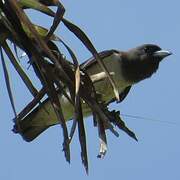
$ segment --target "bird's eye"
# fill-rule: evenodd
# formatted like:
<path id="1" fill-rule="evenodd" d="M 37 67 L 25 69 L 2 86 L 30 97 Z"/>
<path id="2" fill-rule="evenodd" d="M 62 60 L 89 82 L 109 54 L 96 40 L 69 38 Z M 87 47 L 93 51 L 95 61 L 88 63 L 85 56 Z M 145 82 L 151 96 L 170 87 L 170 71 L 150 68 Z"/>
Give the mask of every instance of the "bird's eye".
<path id="1" fill-rule="evenodd" d="M 148 49 L 150 48 L 144 47 L 144 49 L 143 49 L 145 53 L 149 53 L 150 50 Z"/>
<path id="2" fill-rule="evenodd" d="M 145 54 L 150 55 L 154 52 L 152 48 L 148 47 L 144 47 L 144 49 L 143 49 Z"/>

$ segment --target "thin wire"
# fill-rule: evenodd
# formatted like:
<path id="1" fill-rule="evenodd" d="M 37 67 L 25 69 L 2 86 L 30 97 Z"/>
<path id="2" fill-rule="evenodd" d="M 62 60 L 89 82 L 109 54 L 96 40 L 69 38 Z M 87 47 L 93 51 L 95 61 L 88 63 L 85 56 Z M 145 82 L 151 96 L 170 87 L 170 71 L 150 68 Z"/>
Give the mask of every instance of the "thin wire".
<path id="1" fill-rule="evenodd" d="M 180 125 L 180 123 L 179 123 L 168 121 L 159 120 L 151 118 L 144 117 L 140 116 L 132 115 L 125 114 L 121 114 L 121 116 L 128 117 L 129 118 L 138 119 L 151 121 L 156 122 L 169 124 L 174 125 Z"/>

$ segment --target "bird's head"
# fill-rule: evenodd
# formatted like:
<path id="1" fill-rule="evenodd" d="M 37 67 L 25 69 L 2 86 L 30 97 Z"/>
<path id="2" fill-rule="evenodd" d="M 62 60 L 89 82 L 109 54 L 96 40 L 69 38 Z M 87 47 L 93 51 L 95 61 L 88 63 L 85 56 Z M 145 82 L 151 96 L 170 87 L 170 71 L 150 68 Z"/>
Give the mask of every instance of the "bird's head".
<path id="1" fill-rule="evenodd" d="M 123 69 L 122 67 L 123 72 L 129 81 L 138 82 L 142 80 L 151 76 L 157 70 L 162 59 L 172 54 L 171 52 L 164 50 L 162 50 L 159 46 L 151 44 L 145 44 L 132 49 L 129 50 L 129 51 L 122 53 L 122 61 Z"/>

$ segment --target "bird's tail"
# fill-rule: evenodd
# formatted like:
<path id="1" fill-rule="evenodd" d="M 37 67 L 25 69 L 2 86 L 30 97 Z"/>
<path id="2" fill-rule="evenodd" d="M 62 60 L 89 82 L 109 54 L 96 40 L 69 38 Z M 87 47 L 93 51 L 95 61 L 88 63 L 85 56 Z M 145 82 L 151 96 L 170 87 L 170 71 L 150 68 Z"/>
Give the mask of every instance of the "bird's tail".
<path id="1" fill-rule="evenodd" d="M 44 131 L 51 126 L 55 125 L 59 123 L 51 106 L 49 102 L 47 101 L 46 101 L 37 107 L 22 120 L 20 121 L 15 121 L 15 123 L 12 131 L 15 133 L 19 133 L 23 138 L 25 141 L 29 142 L 33 140 L 38 136 Z M 45 110 L 47 107 L 48 111 Z"/>
<path id="2" fill-rule="evenodd" d="M 18 121 L 20 122 L 15 122 L 14 126 L 12 130 L 15 133 L 19 133 L 25 141 L 29 142 L 33 140 L 38 136 L 44 131 L 52 125 L 46 125 L 48 126 L 42 125 L 34 126 L 32 122 L 33 121 L 29 121 L 25 119 L 26 120 Z"/>

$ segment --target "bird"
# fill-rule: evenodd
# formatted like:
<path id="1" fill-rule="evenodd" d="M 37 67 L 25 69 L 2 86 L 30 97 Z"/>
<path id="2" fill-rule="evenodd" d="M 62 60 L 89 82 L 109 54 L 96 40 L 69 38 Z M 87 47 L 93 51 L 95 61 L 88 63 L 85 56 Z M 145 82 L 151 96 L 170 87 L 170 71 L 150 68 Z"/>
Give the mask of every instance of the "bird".
<path id="1" fill-rule="evenodd" d="M 113 79 L 115 83 L 119 93 L 119 99 L 121 103 L 124 100 L 128 94 L 132 86 L 143 80 L 151 77 L 157 70 L 161 61 L 166 57 L 173 54 L 169 51 L 161 49 L 158 45 L 152 44 L 144 44 L 134 48 L 130 49 L 126 51 L 113 50 L 108 50 L 100 52 L 99 55 L 101 59 L 104 63 L 110 75 Z M 19 133 L 25 141 L 29 142 L 33 140 L 37 137 L 43 132 L 50 127 L 59 124 L 59 120 L 57 118 L 53 108 L 49 99 L 48 98 L 41 103 L 41 104 L 31 111 L 28 115 L 24 117 L 21 121 L 15 122 L 13 129 L 14 133 Z M 94 57 L 92 57 L 80 65 L 80 68 L 84 70 L 88 74 L 92 81 L 96 92 L 101 95 L 102 100 L 108 104 L 113 103 L 116 99 L 113 90 L 106 75 Z M 64 117 L 66 121 L 73 119 L 74 108 L 67 98 L 63 94 L 59 94 L 59 99 L 61 104 Z M 86 117 L 92 114 L 90 108 L 88 108 L 87 104 L 83 103 L 83 115 Z"/>

